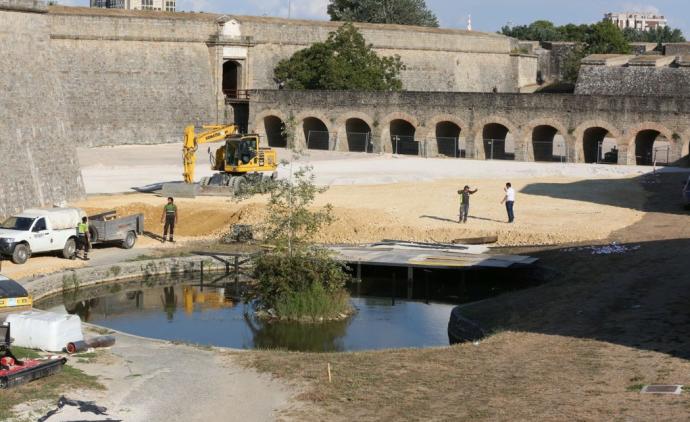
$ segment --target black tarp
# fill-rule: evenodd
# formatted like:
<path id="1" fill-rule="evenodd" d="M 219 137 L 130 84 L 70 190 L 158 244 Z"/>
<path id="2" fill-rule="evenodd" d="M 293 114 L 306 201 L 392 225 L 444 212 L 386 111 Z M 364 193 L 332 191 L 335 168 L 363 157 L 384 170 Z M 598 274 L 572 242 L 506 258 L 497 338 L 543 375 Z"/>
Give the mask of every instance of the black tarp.
<path id="1" fill-rule="evenodd" d="M 11 298 L 24 297 L 29 296 L 27 292 L 20 284 L 13 280 L 7 278 L 3 276 L 0 276 L 0 298 Z"/>

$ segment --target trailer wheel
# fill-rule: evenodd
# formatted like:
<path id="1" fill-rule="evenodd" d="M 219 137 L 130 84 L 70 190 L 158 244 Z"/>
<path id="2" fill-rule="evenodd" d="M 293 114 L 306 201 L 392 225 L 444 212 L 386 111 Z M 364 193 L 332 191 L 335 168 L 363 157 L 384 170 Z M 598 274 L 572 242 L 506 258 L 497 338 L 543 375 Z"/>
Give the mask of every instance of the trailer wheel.
<path id="1" fill-rule="evenodd" d="M 72 259 L 74 256 L 76 252 L 76 243 L 74 238 L 69 238 L 65 243 L 62 253 L 63 258 L 68 259 Z"/>
<path id="2" fill-rule="evenodd" d="M 126 235 L 121 244 L 121 247 L 125 249 L 130 249 L 135 246 L 136 240 L 136 235 L 133 231 L 129 231 Z"/>
<path id="3" fill-rule="evenodd" d="M 27 244 L 19 243 L 21 244 L 16 245 L 12 254 L 12 258 L 11 259 L 13 263 L 18 264 L 23 264 L 27 261 L 30 256 L 30 250 Z"/>
<path id="4" fill-rule="evenodd" d="M 92 244 L 93 243 L 98 241 L 98 233 L 97 231 L 93 226 L 89 227 L 89 240 Z"/>

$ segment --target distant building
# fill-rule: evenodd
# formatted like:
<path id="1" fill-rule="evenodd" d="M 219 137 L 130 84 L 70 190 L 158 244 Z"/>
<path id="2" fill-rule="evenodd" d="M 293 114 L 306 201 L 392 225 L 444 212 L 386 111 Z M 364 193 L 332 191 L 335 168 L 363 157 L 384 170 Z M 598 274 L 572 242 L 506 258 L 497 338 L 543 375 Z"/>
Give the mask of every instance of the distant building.
<path id="1" fill-rule="evenodd" d="M 642 31 L 646 31 L 653 30 L 657 28 L 663 28 L 667 26 L 667 19 L 663 16 L 658 16 L 653 14 L 635 13 L 606 13 L 603 19 L 609 21 L 621 29 L 631 28 Z"/>
<path id="2" fill-rule="evenodd" d="M 90 6 L 96 8 L 110 8 L 136 10 L 150 10 L 174 12 L 176 7 L 176 0 L 90 0 Z"/>

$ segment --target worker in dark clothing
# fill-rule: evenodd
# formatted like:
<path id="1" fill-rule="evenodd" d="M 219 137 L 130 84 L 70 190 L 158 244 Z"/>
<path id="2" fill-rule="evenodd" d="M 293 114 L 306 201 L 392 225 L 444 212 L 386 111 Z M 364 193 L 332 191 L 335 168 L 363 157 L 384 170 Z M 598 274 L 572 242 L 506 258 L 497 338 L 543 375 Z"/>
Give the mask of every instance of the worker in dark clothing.
<path id="1" fill-rule="evenodd" d="M 82 251 L 82 255 L 81 259 L 85 260 L 89 260 L 88 255 L 89 250 L 90 252 L 90 237 L 88 225 L 88 220 L 85 215 L 80 222 L 77 227 L 77 251 Z M 75 250 L 75 256 L 78 254 Z"/>
<path id="2" fill-rule="evenodd" d="M 458 193 L 461 197 L 461 200 L 459 212 L 459 218 L 458 223 L 466 223 L 468 215 L 469 209 L 469 204 L 470 196 L 478 191 L 478 189 L 471 190 L 469 186 L 465 185 L 463 189 L 458 191 Z"/>
<path id="3" fill-rule="evenodd" d="M 161 223 L 164 223 L 164 227 L 163 238 L 162 242 L 165 242 L 169 230 L 170 234 L 169 241 L 174 242 L 173 238 L 174 234 L 174 228 L 178 221 L 178 217 L 177 206 L 173 203 L 174 201 L 172 197 L 167 197 L 168 202 L 164 207 L 163 213 L 161 217 Z"/>

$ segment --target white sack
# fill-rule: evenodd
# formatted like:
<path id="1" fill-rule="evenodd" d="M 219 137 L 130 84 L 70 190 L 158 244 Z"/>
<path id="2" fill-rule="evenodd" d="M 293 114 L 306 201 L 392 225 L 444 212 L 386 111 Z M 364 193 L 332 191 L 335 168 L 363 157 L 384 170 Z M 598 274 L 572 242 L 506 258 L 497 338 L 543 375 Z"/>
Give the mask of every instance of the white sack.
<path id="1" fill-rule="evenodd" d="M 80 208 L 54 208 L 50 209 L 28 209 L 19 214 L 23 216 L 37 217 L 44 216 L 48 219 L 53 230 L 76 229 L 77 225 L 81 222 L 81 218 L 86 215 Z"/>
<path id="2" fill-rule="evenodd" d="M 81 319 L 76 315 L 60 315 L 55 313 L 33 310 L 7 315 L 5 322 L 10 324 L 10 334 L 14 341 L 13 346 L 44 350 L 54 352 L 61 352 L 69 342 L 81 341 L 84 339 L 81 328 Z"/>

